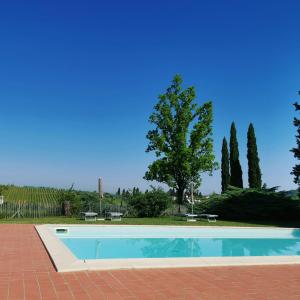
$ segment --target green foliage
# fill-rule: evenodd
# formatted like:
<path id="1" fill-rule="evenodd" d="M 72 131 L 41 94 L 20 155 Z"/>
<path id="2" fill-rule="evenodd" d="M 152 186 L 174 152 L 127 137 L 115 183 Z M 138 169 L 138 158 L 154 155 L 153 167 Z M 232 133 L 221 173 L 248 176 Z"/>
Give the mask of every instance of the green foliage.
<path id="1" fill-rule="evenodd" d="M 230 132 L 230 185 L 241 188 L 243 188 L 242 170 L 239 159 L 239 153 L 237 137 L 236 129 L 235 124 L 236 123 L 232 122 Z"/>
<path id="2" fill-rule="evenodd" d="M 65 190 L 60 190 L 60 194 L 59 199 L 60 202 L 69 201 L 73 201 L 75 197 L 75 192 L 73 188 L 73 184 L 69 189 Z"/>
<path id="3" fill-rule="evenodd" d="M 92 192 L 76 191 L 75 196 L 71 204 L 72 206 L 72 215 L 77 215 L 81 212 L 93 211 L 98 210 L 99 202 L 99 194 L 96 192 Z"/>
<path id="4" fill-rule="evenodd" d="M 294 126 L 297 128 L 297 133 L 296 137 L 297 147 L 292 149 L 291 151 L 293 152 L 295 158 L 298 160 L 300 159 L 300 119 L 299 119 L 295 117 L 293 122 Z M 294 175 L 294 183 L 298 185 L 299 189 L 300 187 L 300 164 L 296 164 L 293 168 L 291 174 Z M 298 111 L 300 110 L 300 106 L 297 102 L 295 103 L 294 104 L 295 110 Z M 300 91 L 299 94 L 300 96 Z"/>
<path id="5" fill-rule="evenodd" d="M 210 199 L 204 199 L 199 203 L 195 205 L 194 211 L 198 213 L 209 213 L 218 214 L 222 219 L 233 220 L 260 220 L 264 221 L 271 220 L 297 220 L 300 216 L 299 200 L 294 200 L 285 192 L 276 192 L 276 188 L 268 189 L 242 189 L 230 187 L 226 192 L 220 195 L 215 195 L 208 198 Z"/>
<path id="6" fill-rule="evenodd" d="M 156 217 L 161 215 L 169 206 L 171 202 L 171 199 L 168 193 L 165 193 L 162 189 L 158 188 L 154 188 L 151 190 L 144 194 L 140 193 L 131 196 L 128 200 L 128 204 L 131 209 L 134 216 L 141 217 Z"/>
<path id="7" fill-rule="evenodd" d="M 247 148 L 248 170 L 248 176 L 249 188 L 261 188 L 262 185 L 261 172 L 259 164 L 260 159 L 259 161 L 257 146 L 255 133 L 254 128 L 252 123 L 250 123 L 247 134 Z"/>
<path id="8" fill-rule="evenodd" d="M 201 185 L 201 172 L 207 172 L 211 173 L 217 166 L 213 152 L 212 127 L 213 116 L 212 115 L 212 102 L 206 102 L 202 106 L 198 106 L 195 102 L 196 95 L 194 87 L 190 87 L 186 89 L 181 89 L 182 80 L 180 76 L 176 75 L 173 80 L 171 85 L 167 90 L 165 94 L 160 95 L 158 103 L 155 105 L 154 110 L 149 119 L 150 123 L 154 125 L 155 129 L 149 131 L 147 135 L 149 142 L 147 152 L 154 151 L 156 155 L 157 159 L 149 166 L 144 178 L 148 180 L 154 180 L 166 184 L 177 191 L 177 200 L 180 205 L 184 200 L 184 194 L 190 183 L 194 182 L 196 189 Z"/>
<path id="9" fill-rule="evenodd" d="M 2 185 L 0 185 L 0 196 L 3 196 L 3 192 L 8 189 L 8 186 Z"/>
<path id="10" fill-rule="evenodd" d="M 132 195 L 136 195 L 141 193 L 138 187 L 134 187 L 133 186 Z"/>
<path id="11" fill-rule="evenodd" d="M 230 183 L 230 178 L 229 163 L 229 159 L 228 146 L 226 138 L 224 136 L 222 146 L 222 153 L 221 168 L 222 192 L 224 192 L 227 190 Z"/>

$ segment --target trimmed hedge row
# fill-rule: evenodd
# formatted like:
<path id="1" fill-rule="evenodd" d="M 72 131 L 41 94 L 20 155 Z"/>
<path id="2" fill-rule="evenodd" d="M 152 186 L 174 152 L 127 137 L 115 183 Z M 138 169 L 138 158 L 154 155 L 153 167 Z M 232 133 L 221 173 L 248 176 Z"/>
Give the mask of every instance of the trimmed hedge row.
<path id="1" fill-rule="evenodd" d="M 218 214 L 222 219 L 235 220 L 291 220 L 300 219 L 300 205 L 299 200 L 294 200 L 284 192 L 277 192 L 273 189 L 262 189 L 258 190 L 254 189 L 245 189 L 231 188 L 226 193 L 219 195 L 214 195 L 206 199 L 202 199 L 200 203 L 195 204 L 194 211 L 197 213 L 209 213 Z"/>

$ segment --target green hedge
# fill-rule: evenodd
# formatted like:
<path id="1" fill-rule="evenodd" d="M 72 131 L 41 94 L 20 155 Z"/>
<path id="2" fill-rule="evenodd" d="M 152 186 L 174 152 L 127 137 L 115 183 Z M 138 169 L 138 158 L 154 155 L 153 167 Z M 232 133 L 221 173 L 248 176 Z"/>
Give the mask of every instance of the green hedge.
<path id="1" fill-rule="evenodd" d="M 202 199 L 200 203 L 195 204 L 194 211 L 197 213 L 209 213 L 218 214 L 220 218 L 230 220 L 291 220 L 300 219 L 300 209 L 299 200 L 294 200 L 284 192 L 276 192 L 275 189 L 262 189 L 258 190 L 254 189 L 246 189 L 230 188 L 226 193 L 219 195 L 214 195 L 206 199 Z"/>

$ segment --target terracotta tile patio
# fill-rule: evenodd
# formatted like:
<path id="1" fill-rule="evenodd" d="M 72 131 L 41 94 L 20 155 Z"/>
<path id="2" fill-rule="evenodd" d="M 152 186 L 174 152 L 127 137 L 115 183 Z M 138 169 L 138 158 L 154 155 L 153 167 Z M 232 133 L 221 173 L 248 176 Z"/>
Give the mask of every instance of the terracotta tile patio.
<path id="1" fill-rule="evenodd" d="M 106 271 L 66 273 L 57 273 L 54 268 L 48 255 L 35 230 L 33 225 L 0 225 L 0 299 L 41 299 L 45 300 L 56 299 L 133 299 L 216 299 L 220 300 L 233 299 L 300 299 L 300 266 L 293 265 L 275 266 L 226 267 L 168 269 Z"/>

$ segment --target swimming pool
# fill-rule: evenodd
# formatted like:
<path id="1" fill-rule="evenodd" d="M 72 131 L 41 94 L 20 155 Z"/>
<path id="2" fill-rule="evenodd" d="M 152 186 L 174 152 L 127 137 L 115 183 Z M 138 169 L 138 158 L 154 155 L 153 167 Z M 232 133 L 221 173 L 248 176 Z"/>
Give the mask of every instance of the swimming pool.
<path id="1" fill-rule="evenodd" d="M 159 267 L 182 266 L 238 264 L 269 263 L 287 262 L 300 263 L 300 229 L 259 228 L 241 228 L 174 226 L 159 226 L 87 225 L 75 226 L 44 225 L 36 227 L 54 262 L 61 259 L 60 255 L 64 257 L 62 269 L 66 269 L 66 261 L 72 262 L 73 267 L 77 268 L 94 269 L 145 267 Z"/>

